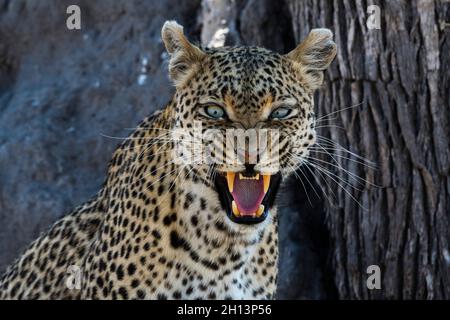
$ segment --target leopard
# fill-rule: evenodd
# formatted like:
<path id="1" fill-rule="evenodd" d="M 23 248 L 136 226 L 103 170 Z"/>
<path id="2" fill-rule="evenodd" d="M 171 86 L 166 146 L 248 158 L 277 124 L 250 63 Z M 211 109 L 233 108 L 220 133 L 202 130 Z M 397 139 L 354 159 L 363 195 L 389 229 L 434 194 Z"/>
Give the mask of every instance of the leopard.
<path id="1" fill-rule="evenodd" d="M 203 47 L 188 40 L 181 25 L 174 21 L 165 21 L 160 34 L 168 56 L 168 74 L 175 88 L 173 97 L 164 108 L 142 120 L 130 135 L 119 144 L 110 161 L 103 185 L 94 197 L 57 221 L 34 241 L 0 278 L 0 299 L 275 299 L 278 275 L 278 203 L 283 197 L 280 187 L 301 164 L 315 141 L 314 93 L 323 85 L 325 73 L 337 53 L 331 30 L 323 28 L 313 29 L 290 53 L 282 54 L 257 46 L 228 46 L 216 48 Z M 250 130 L 275 132 L 265 140 L 275 143 L 266 145 L 260 156 L 250 149 Z M 243 137 L 246 143 L 225 149 L 222 142 Z M 192 160 L 188 153 L 190 149 L 196 158 L 207 145 L 213 150 L 207 156 Z M 228 135 L 228 131 L 240 133 L 230 139 L 219 139 L 218 134 Z M 229 159 L 227 155 L 236 152 L 241 156 Z M 180 138 L 173 132 L 183 132 Z"/>

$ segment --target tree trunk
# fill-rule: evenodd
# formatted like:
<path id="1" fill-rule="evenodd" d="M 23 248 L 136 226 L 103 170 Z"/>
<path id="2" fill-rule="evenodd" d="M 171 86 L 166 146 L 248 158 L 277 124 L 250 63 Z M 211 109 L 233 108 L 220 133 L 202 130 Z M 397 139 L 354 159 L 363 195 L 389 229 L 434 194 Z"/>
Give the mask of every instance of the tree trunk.
<path id="1" fill-rule="evenodd" d="M 450 299 L 450 285 L 449 220 L 450 216 L 449 88 L 450 38 L 449 33 L 450 9 L 448 1 L 417 0 L 413 1 L 374 1 L 380 7 L 381 29 L 369 29 L 366 23 L 368 18 L 367 7 L 373 1 L 307 1 L 287 0 L 288 6 L 291 13 L 295 40 L 300 41 L 313 27 L 327 27 L 334 31 L 339 53 L 329 72 L 323 89 L 318 94 L 316 101 L 320 140 L 312 167 L 325 193 L 328 222 L 332 246 L 332 257 L 338 296 L 347 299 L 387 298 L 414 299 Z M 381 290 L 368 290 L 366 283 L 368 278 L 367 269 L 371 264 L 381 267 Z M 373 162 L 375 167 L 351 153 L 357 154 Z"/>

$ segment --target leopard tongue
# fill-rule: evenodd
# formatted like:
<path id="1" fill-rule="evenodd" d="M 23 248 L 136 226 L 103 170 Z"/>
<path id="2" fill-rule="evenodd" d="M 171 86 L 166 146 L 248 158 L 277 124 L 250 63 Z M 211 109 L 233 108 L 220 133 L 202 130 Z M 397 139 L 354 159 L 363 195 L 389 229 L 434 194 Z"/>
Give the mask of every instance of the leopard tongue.
<path id="1" fill-rule="evenodd" d="M 265 195 L 264 180 L 261 174 L 257 179 L 247 179 L 243 178 L 240 174 L 235 174 L 234 181 L 232 191 L 232 196 L 236 204 L 241 216 L 254 216 L 258 210 Z"/>

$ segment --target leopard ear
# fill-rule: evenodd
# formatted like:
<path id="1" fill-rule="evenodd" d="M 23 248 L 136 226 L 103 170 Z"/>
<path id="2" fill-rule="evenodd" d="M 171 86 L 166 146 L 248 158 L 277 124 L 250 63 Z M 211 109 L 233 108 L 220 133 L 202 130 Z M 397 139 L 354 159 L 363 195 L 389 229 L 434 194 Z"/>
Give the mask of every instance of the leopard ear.
<path id="1" fill-rule="evenodd" d="M 311 30 L 307 38 L 292 51 L 287 54 L 286 57 L 294 62 L 294 67 L 306 86 L 307 86 L 312 90 L 319 88 L 323 82 L 324 72 L 333 60 L 336 55 L 337 47 L 333 40 L 333 33 L 328 29 L 321 28 Z"/>
<path id="2" fill-rule="evenodd" d="M 188 41 L 183 32 L 183 27 L 174 21 L 166 21 L 161 31 L 162 39 L 165 45 L 166 49 L 170 56 L 169 67 L 169 73 L 171 78 L 177 87 L 182 86 L 195 72 L 203 59 L 206 55 L 202 50 Z"/>

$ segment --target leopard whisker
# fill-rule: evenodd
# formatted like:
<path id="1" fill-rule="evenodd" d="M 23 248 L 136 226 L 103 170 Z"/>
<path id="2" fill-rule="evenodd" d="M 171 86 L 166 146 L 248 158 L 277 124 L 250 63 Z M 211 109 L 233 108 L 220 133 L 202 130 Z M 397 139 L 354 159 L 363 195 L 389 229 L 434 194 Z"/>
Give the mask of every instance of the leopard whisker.
<path id="1" fill-rule="evenodd" d="M 330 174 L 338 179 L 343 183 L 353 188 L 358 191 L 362 192 L 364 188 L 364 184 L 362 182 L 355 180 L 352 179 L 351 181 L 355 182 L 355 184 L 362 187 L 362 189 L 359 188 L 354 185 L 349 181 L 350 179 L 347 179 L 347 180 L 333 172 L 324 166 L 318 163 L 313 162 L 311 162 L 317 160 L 315 159 L 308 158 L 307 160 L 309 164 L 313 164 L 325 170 Z M 337 168 L 340 169 L 350 178 L 351 177 L 347 174 L 351 173 L 342 168 Z M 363 180 L 365 180 L 359 177 L 357 177 Z M 329 163 L 324 162 L 328 165 Z"/>
<path id="2" fill-rule="evenodd" d="M 179 167 L 179 172 L 172 182 L 164 195 L 161 200 L 156 204 L 159 205 L 165 200 L 167 196 L 173 189 L 175 185 L 175 183 L 181 175 L 186 168 L 190 166 L 188 165 L 183 165 L 180 169 Z M 181 188 L 187 180 L 186 179 L 194 168 L 195 167 L 191 167 L 187 173 L 184 177 L 183 181 L 181 182 L 180 187 Z M 166 209 L 168 207 L 166 206 L 161 208 L 161 211 L 165 211 L 162 209 Z"/>
<path id="3" fill-rule="evenodd" d="M 345 130 L 345 128 L 341 126 L 335 125 L 322 125 L 318 126 L 315 126 L 314 129 L 315 129 L 318 130 L 316 129 L 327 128 L 333 128 Z"/>
<path id="4" fill-rule="evenodd" d="M 324 181 L 327 186 L 328 190 L 331 192 L 334 199 L 338 199 L 337 198 L 335 193 L 328 183 L 326 179 L 324 179 L 321 172 L 319 170 L 317 173 L 317 174 L 306 164 L 305 166 L 308 171 L 312 174 L 315 179 L 317 183 L 317 184 L 321 190 L 323 195 L 325 196 L 327 200 L 330 205 L 334 203 L 333 202 L 329 197 L 328 194 L 321 186 L 319 177 L 317 175 L 318 174 L 323 181 Z"/>
<path id="5" fill-rule="evenodd" d="M 361 204 L 340 182 L 333 178 L 333 175 L 337 177 L 341 182 L 346 183 L 342 179 L 328 171 L 328 170 L 322 167 L 312 163 L 308 161 L 309 164 L 313 167 L 320 171 L 333 181 L 345 192 L 351 197 L 353 201 L 357 203 L 359 207 L 365 211 L 367 211 L 367 209 L 363 206 Z M 356 190 L 361 191 L 363 190 L 359 190 L 353 186 L 346 184 L 348 185 Z"/>
<path id="6" fill-rule="evenodd" d="M 300 182 L 301 183 L 307 197 L 308 201 L 312 207 L 312 205 L 313 205 L 311 200 L 309 196 L 306 188 L 303 182 L 303 179 L 297 174 L 296 170 L 292 165 L 288 164 L 291 168 L 291 169 L 296 177 Z M 308 183 L 310 183 L 306 176 L 302 173 L 305 177 L 307 179 Z M 316 191 L 313 186 L 314 191 L 316 192 Z M 296 169 L 300 169 L 300 166 L 299 168 Z M 311 186 L 312 188 L 312 185 Z"/>
<path id="7" fill-rule="evenodd" d="M 175 185 L 175 183 L 181 175 L 181 173 L 190 165 L 184 165 L 180 168 L 179 169 L 180 171 L 175 178 L 169 187 L 161 200 L 155 205 L 161 205 L 161 203 L 165 200 L 166 200 L 167 195 L 171 193 L 170 192 Z M 192 168 L 184 175 L 184 178 L 179 187 L 181 188 L 187 180 L 188 175 L 189 177 L 190 172 L 194 170 L 194 167 L 190 167 Z M 165 206 L 161 208 L 161 211 L 164 211 L 167 207 L 168 205 Z"/>
<path id="8" fill-rule="evenodd" d="M 347 110 L 359 107 L 360 106 L 365 102 L 363 101 L 361 101 L 361 102 L 354 105 L 352 105 L 348 107 L 342 108 L 338 110 L 331 112 L 320 117 L 316 119 L 316 122 L 325 119 L 330 116 L 344 111 Z"/>
<path id="9" fill-rule="evenodd" d="M 146 185 L 146 190 L 149 191 L 150 191 L 149 188 L 163 179 L 164 179 L 168 176 L 172 174 L 178 170 L 180 169 L 177 167 L 174 168 L 176 169 L 171 170 L 163 175 L 160 176 L 157 180 L 153 181 L 152 182 L 150 185 Z M 141 180 L 145 177 L 142 177 L 138 180 Z M 164 167 L 167 165 L 163 166 Z"/>
<path id="10" fill-rule="evenodd" d="M 321 149 L 335 162 L 339 169 L 345 170 L 337 160 L 335 157 L 336 154 L 332 154 L 325 149 L 319 144 L 318 144 Z M 361 163 L 360 161 L 348 158 L 347 158 L 349 161 L 353 161 L 369 168 L 376 170 L 376 168 L 372 167 L 370 163 L 363 162 Z M 349 172 L 351 171 L 347 171 L 351 174 L 353 174 Z M 331 162 L 328 164 L 332 164 Z M 322 159 L 321 161 L 323 161 Z M 327 161 L 326 163 L 328 163 Z"/>
<path id="11" fill-rule="evenodd" d="M 308 161 L 309 160 L 317 161 L 326 165 L 329 165 L 342 171 L 354 179 L 355 182 L 363 186 L 366 184 L 370 185 L 374 187 L 381 187 L 367 180 L 348 170 L 339 165 L 334 164 L 331 162 L 326 161 L 321 159 L 311 157 L 307 157 Z"/>
<path id="12" fill-rule="evenodd" d="M 344 151 L 357 158 L 371 164 L 372 165 L 376 167 L 377 167 L 376 163 L 361 156 L 349 150 L 342 146 L 338 143 L 332 140 L 322 136 L 318 135 L 316 139 L 327 145 L 323 147 L 331 147 L 335 149 L 333 150 L 339 150 Z M 321 145 L 318 141 L 316 144 Z"/>
<path id="13" fill-rule="evenodd" d="M 326 155 L 330 157 L 336 157 L 340 159 L 347 160 L 356 163 L 374 170 L 378 169 L 372 165 L 371 164 L 364 161 L 359 161 L 359 160 L 344 156 L 344 155 L 337 153 L 330 154 L 326 148 L 316 148 L 312 147 L 307 149 L 313 153 L 322 154 Z M 333 160 L 337 161 L 334 159 L 333 159 Z"/>
<path id="14" fill-rule="evenodd" d="M 347 181 L 342 178 L 329 170 L 327 168 L 323 167 L 318 164 L 312 162 L 307 158 L 302 159 L 297 156 L 292 154 L 293 153 L 287 152 L 295 159 L 296 159 L 300 162 L 304 161 L 309 164 L 313 166 L 319 170 L 321 169 L 322 172 L 325 173 L 342 188 L 344 187 L 341 185 L 335 179 L 331 178 L 334 177 L 344 184 L 349 186 L 354 189 L 361 192 L 362 190 L 352 185 Z M 329 189 L 332 190 L 329 185 L 328 186 Z M 341 169 L 345 171 L 345 169 L 341 168 Z"/>

